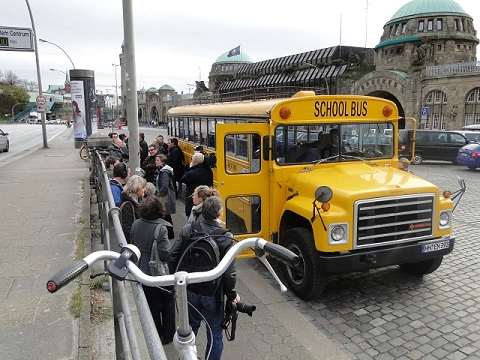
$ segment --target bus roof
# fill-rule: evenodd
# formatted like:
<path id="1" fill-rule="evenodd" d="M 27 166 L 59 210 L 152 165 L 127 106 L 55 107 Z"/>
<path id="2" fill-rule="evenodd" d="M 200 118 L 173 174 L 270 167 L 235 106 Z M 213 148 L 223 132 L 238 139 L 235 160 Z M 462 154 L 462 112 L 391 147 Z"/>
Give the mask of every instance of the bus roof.
<path id="1" fill-rule="evenodd" d="M 229 116 L 236 116 L 251 115 L 268 118 L 271 109 L 278 103 L 287 99 L 284 98 L 280 99 L 258 100 L 237 101 L 235 102 L 213 103 L 201 105 L 190 105 L 172 108 L 168 111 L 168 115 L 194 114 L 201 115 L 220 115 L 229 114 Z"/>
<path id="2" fill-rule="evenodd" d="M 327 96 L 321 95 L 317 95 L 312 91 L 300 91 L 289 98 L 282 98 L 259 100 L 252 100 L 218 103 L 212 103 L 201 105 L 189 105 L 172 108 L 168 111 L 168 115 L 199 116 L 221 116 L 225 118 L 246 117 L 253 119 L 260 119 L 265 121 L 272 120 L 282 120 L 279 112 L 285 105 L 288 110 L 295 111 L 297 119 L 303 118 L 304 119 L 311 118 L 314 114 L 310 107 L 304 105 L 316 106 L 317 102 L 326 111 L 332 112 L 325 115 L 319 112 L 316 117 L 324 117 L 325 119 L 336 120 L 340 118 L 347 119 L 364 118 L 365 114 L 360 114 L 366 111 L 367 102 L 372 105 L 372 111 L 369 111 L 369 117 L 384 119 L 390 117 L 383 114 L 383 110 L 385 106 L 390 106 L 393 111 L 393 116 L 398 116 L 398 111 L 394 103 L 387 99 L 367 96 L 343 95 Z"/>

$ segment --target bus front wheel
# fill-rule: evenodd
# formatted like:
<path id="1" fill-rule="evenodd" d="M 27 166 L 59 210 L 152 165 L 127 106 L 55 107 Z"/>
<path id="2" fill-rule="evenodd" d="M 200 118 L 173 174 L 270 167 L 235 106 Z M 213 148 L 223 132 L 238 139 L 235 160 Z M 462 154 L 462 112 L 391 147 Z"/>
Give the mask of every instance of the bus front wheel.
<path id="1" fill-rule="evenodd" d="M 304 300 L 313 299 L 323 291 L 326 282 L 326 278 L 321 272 L 318 253 L 314 245 L 314 240 L 312 234 L 309 230 L 302 228 L 295 228 L 286 232 L 283 238 L 282 245 L 296 254 L 300 260 L 300 264 L 293 268 L 287 265 L 283 265 L 284 272 L 290 289 L 299 297 Z"/>

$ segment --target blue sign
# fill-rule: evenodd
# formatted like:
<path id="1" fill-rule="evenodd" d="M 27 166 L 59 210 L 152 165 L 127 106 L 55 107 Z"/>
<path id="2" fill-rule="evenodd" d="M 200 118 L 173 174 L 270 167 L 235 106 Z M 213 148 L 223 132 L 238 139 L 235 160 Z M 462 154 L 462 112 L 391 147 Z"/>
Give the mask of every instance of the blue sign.
<path id="1" fill-rule="evenodd" d="M 427 107 L 423 107 L 422 110 L 421 115 L 424 116 L 428 116 L 429 112 L 429 108 Z"/>

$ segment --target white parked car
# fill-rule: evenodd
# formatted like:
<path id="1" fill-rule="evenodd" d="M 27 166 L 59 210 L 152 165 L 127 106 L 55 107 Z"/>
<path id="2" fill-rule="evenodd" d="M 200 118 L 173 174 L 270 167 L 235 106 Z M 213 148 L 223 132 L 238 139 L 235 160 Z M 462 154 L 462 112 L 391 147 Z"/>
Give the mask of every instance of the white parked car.
<path id="1" fill-rule="evenodd" d="M 9 150 L 9 140 L 8 135 L 10 134 L 3 132 L 0 128 L 0 151 L 8 152 Z"/>

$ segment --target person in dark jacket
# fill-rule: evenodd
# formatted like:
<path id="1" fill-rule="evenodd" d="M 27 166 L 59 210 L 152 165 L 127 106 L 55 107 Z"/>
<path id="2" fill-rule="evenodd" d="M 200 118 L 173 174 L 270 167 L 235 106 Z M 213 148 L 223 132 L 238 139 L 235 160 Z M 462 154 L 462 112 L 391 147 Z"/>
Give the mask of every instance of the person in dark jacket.
<path id="1" fill-rule="evenodd" d="M 118 138 L 119 137 L 113 137 L 113 142 L 107 147 L 108 155 L 117 157 L 120 161 L 123 161 L 123 152 L 124 154 L 123 145 L 123 141 Z"/>
<path id="2" fill-rule="evenodd" d="M 122 201 L 119 207 L 121 209 L 122 227 L 127 243 L 131 243 L 130 238 L 131 233 L 130 233 L 133 222 L 137 219 L 141 217 L 138 209 L 139 199 L 143 199 L 147 182 L 145 179 L 137 175 L 132 175 L 128 180 L 125 185 L 123 189 L 122 196 Z"/>
<path id="3" fill-rule="evenodd" d="M 193 201 L 192 196 L 196 187 L 200 185 L 205 185 L 211 187 L 213 186 L 213 175 L 212 171 L 210 167 L 204 163 L 204 155 L 198 152 L 193 154 L 189 167 L 185 172 L 181 179 L 181 182 L 186 184 L 186 193 L 185 208 L 186 218 L 188 219 L 190 215 L 193 205 Z"/>
<path id="4" fill-rule="evenodd" d="M 168 146 L 166 142 L 164 142 L 164 138 L 163 135 L 158 135 L 156 139 L 157 146 L 159 147 L 159 153 L 161 153 L 167 155 L 168 153 Z"/>
<path id="5" fill-rule="evenodd" d="M 176 183 L 177 198 L 181 196 L 182 192 L 182 188 L 181 177 L 183 176 L 185 169 L 184 160 L 184 156 L 183 152 L 178 145 L 178 139 L 174 138 L 169 139 L 167 144 L 168 148 L 167 163 L 169 166 L 173 168 L 174 174 L 174 179 Z"/>
<path id="6" fill-rule="evenodd" d="M 156 182 L 156 194 L 164 199 L 165 207 L 165 215 L 164 219 L 169 222 L 173 225 L 173 223 L 171 215 L 176 213 L 176 198 L 175 187 L 173 177 L 174 177 L 173 170 L 170 166 L 166 164 L 167 157 L 163 154 L 158 154 L 156 157 L 156 161 L 157 169 L 155 174 Z M 174 236 L 173 226 L 168 227 L 168 238 L 173 240 Z"/>
<path id="7" fill-rule="evenodd" d="M 172 225 L 163 219 L 165 208 L 162 199 L 154 195 L 146 197 L 139 206 L 140 219 L 135 220 L 131 229 L 131 242 L 140 249 L 141 255 L 138 265 L 141 271 L 148 275 L 151 275 L 149 265 L 156 227 L 160 225 L 160 230 L 157 239 L 157 248 L 160 259 L 165 262 L 168 262 L 170 245 L 167 234 L 167 227 Z M 152 316 L 162 343 L 167 344 L 173 341 L 173 337 L 175 332 L 175 309 L 173 291 L 173 286 L 163 288 L 153 287 L 142 285 Z"/>
<path id="8" fill-rule="evenodd" d="M 224 318 L 224 296 L 226 296 L 228 302 L 240 302 L 240 297 L 235 290 L 236 280 L 236 265 L 234 260 L 221 277 L 221 285 L 213 293 L 205 288 L 204 293 L 195 293 L 187 289 L 187 295 L 189 303 L 189 323 L 195 335 L 197 336 L 201 321 L 203 318 L 210 326 L 212 334 L 207 330 L 207 341 L 206 352 L 212 347 L 209 359 L 216 360 L 220 360 L 223 349 L 222 330 L 222 325 Z M 202 231 L 208 234 L 216 229 L 221 228 L 223 224 L 220 219 L 223 213 L 223 204 L 222 199 L 216 196 L 212 196 L 203 201 L 202 214 L 204 219 L 199 222 Z M 183 228 L 177 240 L 169 251 L 170 259 L 169 263 L 170 273 L 174 273 L 182 254 L 182 250 L 189 239 L 191 234 L 192 224 L 187 224 Z M 231 232 L 227 232 L 224 236 L 214 238 L 219 247 L 220 259 L 222 259 L 227 251 L 234 245 L 233 236 Z"/>
<path id="9" fill-rule="evenodd" d="M 154 183 L 154 177 L 156 169 L 155 161 L 155 157 L 158 153 L 158 149 L 156 145 L 152 144 L 148 146 L 148 150 L 149 154 L 141 164 L 141 168 L 145 171 L 144 179 L 145 178 L 147 182 L 151 182 Z"/>
<path id="10" fill-rule="evenodd" d="M 143 162 L 149 154 L 147 141 L 146 143 L 145 138 L 145 137 L 144 133 L 139 133 L 139 138 L 140 156 L 140 164 L 144 163 Z"/>

